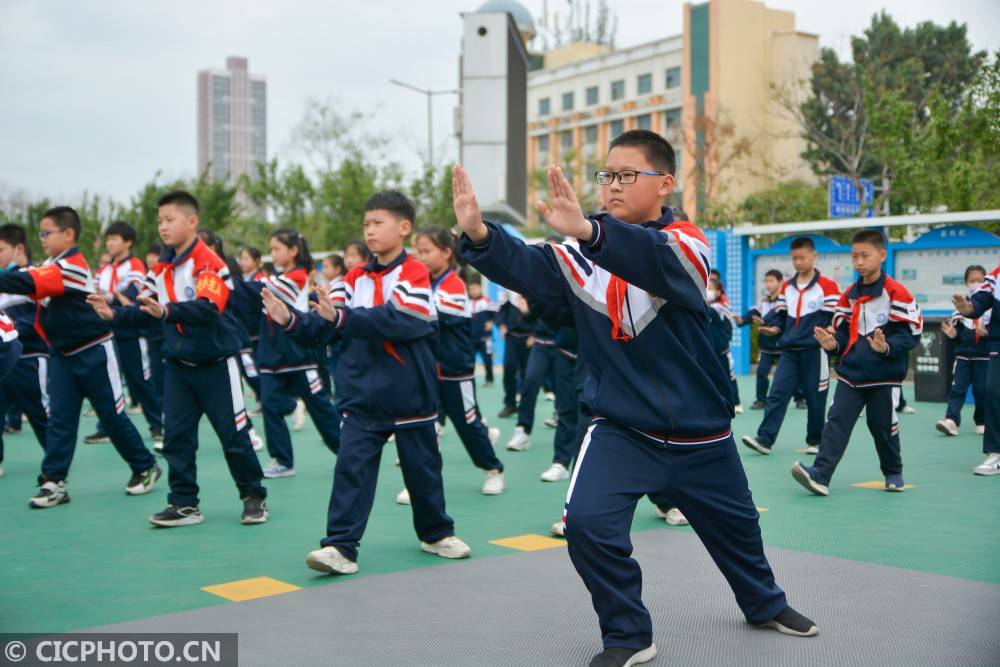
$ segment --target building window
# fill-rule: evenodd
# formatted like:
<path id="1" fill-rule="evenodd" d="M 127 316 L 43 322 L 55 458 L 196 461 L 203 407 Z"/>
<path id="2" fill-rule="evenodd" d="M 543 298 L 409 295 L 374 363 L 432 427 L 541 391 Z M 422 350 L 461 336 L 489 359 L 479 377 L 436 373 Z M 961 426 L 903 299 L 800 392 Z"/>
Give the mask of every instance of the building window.
<path id="1" fill-rule="evenodd" d="M 644 114 L 636 117 L 636 128 L 644 130 L 652 130 L 652 123 L 651 114 Z"/>
<path id="2" fill-rule="evenodd" d="M 681 109 L 670 109 L 665 112 L 665 121 L 666 129 L 669 130 L 674 129 L 679 127 L 681 123 Z"/>
<path id="3" fill-rule="evenodd" d="M 615 120 L 610 123 L 610 137 L 612 140 L 624 132 L 624 120 Z"/>
<path id="4" fill-rule="evenodd" d="M 599 100 L 599 90 L 598 86 L 594 86 L 586 88 L 586 105 L 591 106 L 598 104 Z"/>
<path id="5" fill-rule="evenodd" d="M 573 148 L 573 130 L 567 130 L 560 133 L 560 146 L 562 151 L 568 150 Z"/>
<path id="6" fill-rule="evenodd" d="M 651 92 L 652 88 L 652 75 L 648 73 L 637 76 L 637 94 L 647 94 Z"/>
<path id="7" fill-rule="evenodd" d="M 574 107 L 574 92 L 569 92 L 562 95 L 562 111 L 572 111 Z"/>
<path id="8" fill-rule="evenodd" d="M 549 135 L 542 135 L 537 137 L 536 150 L 536 165 L 544 165 L 549 163 L 550 157 L 550 139 Z"/>
<path id="9" fill-rule="evenodd" d="M 590 125 L 585 128 L 584 133 L 584 138 L 585 144 L 590 145 L 596 144 L 598 141 L 599 131 L 597 125 Z"/>
<path id="10" fill-rule="evenodd" d="M 612 101 L 623 99 L 625 95 L 625 80 L 618 80 L 611 83 L 611 97 Z"/>
<path id="11" fill-rule="evenodd" d="M 539 116 L 546 116 L 550 114 L 550 98 L 541 98 L 538 104 L 538 108 Z"/>
<path id="12" fill-rule="evenodd" d="M 667 89 L 678 88 L 681 84 L 681 74 L 680 67 L 673 67 L 666 70 L 666 77 L 665 84 Z"/>

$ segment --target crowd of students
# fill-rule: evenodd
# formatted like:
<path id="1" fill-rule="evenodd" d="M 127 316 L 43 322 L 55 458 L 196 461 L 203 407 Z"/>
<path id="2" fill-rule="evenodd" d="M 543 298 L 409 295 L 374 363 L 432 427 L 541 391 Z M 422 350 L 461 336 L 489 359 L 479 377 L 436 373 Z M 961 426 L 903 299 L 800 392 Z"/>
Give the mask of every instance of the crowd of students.
<path id="1" fill-rule="evenodd" d="M 309 568 L 336 575 L 356 572 L 384 445 L 393 439 L 405 487 L 396 500 L 410 506 L 421 549 L 451 560 L 471 555 L 446 510 L 438 436 L 447 418 L 483 479 L 483 495 L 505 493 L 504 465 L 495 450 L 501 430 L 488 424 L 476 399 L 476 360 L 480 358 L 492 386 L 494 328 L 504 337 L 502 418 L 516 418 L 508 452 L 531 448 L 537 397 L 550 391 L 555 402 L 552 464 L 539 475 L 542 482 L 570 481 L 562 517 L 550 530 L 568 541 L 570 559 L 592 595 L 605 647 L 591 665 L 636 665 L 655 656 L 651 619 L 641 600 L 641 571 L 631 556 L 629 529 L 638 501 L 647 495 L 669 524 L 691 524 L 727 579 L 748 622 L 798 636 L 816 635 L 817 625 L 790 607 L 764 556 L 756 510 L 733 437 L 731 419 L 742 410 L 729 345 L 734 325 L 757 324 L 760 354 L 754 408 L 765 411 L 758 432 L 741 438 L 744 445 L 766 456 L 776 446 L 788 403 L 799 398 L 807 405 L 806 453 L 817 456 L 811 466 L 795 462 L 791 476 L 811 492 L 825 497 L 856 422 L 864 410 L 888 491 L 904 491 L 898 417 L 900 386 L 924 321 L 912 293 L 883 271 L 885 240 L 879 231 L 863 230 L 852 239 L 852 261 L 859 280 L 843 289 L 815 268 L 816 250 L 808 236 L 791 242 L 792 279 L 769 270 L 762 302 L 740 315 L 733 313 L 703 233 L 664 202 L 674 187 L 675 157 L 669 144 L 655 133 L 635 129 L 615 138 L 597 180 L 605 210 L 586 217 L 560 168 L 549 169 L 549 197 L 538 210 L 557 235 L 528 246 L 481 216 L 469 174 L 456 165 L 452 184 L 459 235 L 441 226 L 415 228 L 415 206 L 398 191 L 378 192 L 365 203 L 362 237 L 316 267 L 306 239 L 298 230 L 278 228 L 269 236 L 267 269 L 260 249 L 245 246 L 230 258 L 218 236 L 199 227 L 199 202 L 186 191 L 167 192 L 158 202 L 158 230 L 162 243 L 135 257 L 136 230 L 120 221 L 103 230 L 108 259 L 93 273 L 79 250 L 80 220 L 73 208 L 55 207 L 41 216 L 39 237 L 47 259 L 33 265 L 22 227 L 0 226 L 0 415 L 23 413 L 42 448 L 41 470 L 30 506 L 41 510 L 70 502 L 68 481 L 84 399 L 96 413 L 100 427 L 86 442 L 110 441 L 129 469 L 126 494 L 151 493 L 167 463 L 167 506 L 148 520 L 159 528 L 201 524 L 196 459 L 199 423 L 204 415 L 215 432 L 242 505 L 242 524 L 264 524 L 270 513 L 264 480 L 295 476 L 293 432 L 310 416 L 335 465 L 325 535 L 305 559 Z M 955 296 L 955 316 L 941 328 L 959 343 L 952 394 L 938 431 L 957 436 L 968 386 L 975 395 L 974 420 L 987 457 L 975 474 L 1000 474 L 1000 325 L 996 325 L 998 269 L 970 266 L 965 275 L 968 293 Z M 150 449 L 129 417 L 125 385 L 149 428 Z M 503 288 L 498 304 L 486 297 L 480 277 L 468 278 L 466 263 Z M 838 383 L 827 415 L 830 357 L 835 357 Z M 260 412 L 247 408 L 245 390 L 255 395 Z M 266 447 L 270 462 L 262 466 L 255 451 Z M 252 425 L 258 414 L 263 422 L 263 440 Z"/>

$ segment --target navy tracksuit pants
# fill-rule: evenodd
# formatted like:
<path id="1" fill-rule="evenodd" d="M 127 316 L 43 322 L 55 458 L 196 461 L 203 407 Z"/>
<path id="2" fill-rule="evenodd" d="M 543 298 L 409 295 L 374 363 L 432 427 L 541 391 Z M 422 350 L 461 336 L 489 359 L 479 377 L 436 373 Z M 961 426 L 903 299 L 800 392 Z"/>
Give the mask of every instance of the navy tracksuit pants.
<path id="1" fill-rule="evenodd" d="M 125 413 L 126 404 L 115 347 L 111 339 L 70 356 L 54 353 L 49 357 L 47 387 L 49 394 L 50 417 L 47 424 L 45 452 L 39 481 L 61 481 L 66 479 L 76 446 L 82 400 L 88 399 L 105 429 L 118 453 L 134 473 L 141 473 L 155 466 L 155 459 L 143 442 L 142 438 Z"/>
<path id="2" fill-rule="evenodd" d="M 985 433 L 983 443 L 983 450 L 985 454 L 1000 453 L 1000 355 L 992 352 L 988 366 L 986 386 L 985 413 Z"/>
<path id="3" fill-rule="evenodd" d="M 523 381 L 528 359 L 527 335 L 519 336 L 508 334 L 505 339 L 503 367 L 504 373 L 503 381 L 504 391 L 504 405 L 508 407 L 518 407 L 517 397 L 519 380 Z"/>
<path id="4" fill-rule="evenodd" d="M 321 540 L 321 546 L 335 546 L 348 560 L 357 561 L 358 549 L 373 505 L 381 455 L 390 432 L 366 431 L 346 420 L 342 425 L 340 450 L 336 461 L 327 519 L 327 537 Z M 434 420 L 395 431 L 395 441 L 405 485 L 410 493 L 414 528 L 420 540 L 429 543 L 454 535 L 454 522 L 446 512 L 442 476 L 442 459 L 438 446 Z"/>
<path id="5" fill-rule="evenodd" d="M 119 358 L 122 372 L 132 400 L 139 404 L 151 432 L 163 432 L 162 401 L 162 387 L 158 390 L 154 372 L 154 360 L 150 353 L 149 341 L 144 336 L 135 338 L 115 338 L 115 345 Z M 98 433 L 107 433 L 99 420 L 97 428 Z"/>
<path id="6" fill-rule="evenodd" d="M 475 466 L 483 470 L 504 470 L 503 464 L 497 457 L 489 438 L 487 426 L 483 423 L 477 401 L 474 375 L 462 380 L 443 379 L 439 381 L 441 405 L 447 417 L 453 424 L 464 446 Z"/>
<path id="7" fill-rule="evenodd" d="M 756 375 L 756 401 L 765 402 L 767 397 L 770 381 L 770 374 L 771 370 L 777 363 L 781 356 L 781 352 L 774 352 L 762 351 L 760 352 Z"/>
<path id="8" fill-rule="evenodd" d="M 867 424 L 874 441 L 883 476 L 902 474 L 898 417 L 895 408 L 900 390 L 899 386 L 883 385 L 864 387 L 853 387 L 840 379 L 837 386 L 819 447 L 819 452 L 812 467 L 817 482 L 828 485 L 848 445 L 852 431 L 863 408 L 866 413 Z"/>
<path id="9" fill-rule="evenodd" d="M 266 491 L 261 482 L 263 475 L 262 470 L 249 438 L 249 420 L 245 409 L 243 391 L 236 356 L 207 364 L 194 366 L 175 361 L 166 361 L 164 404 L 166 427 L 163 454 L 169 466 L 169 486 L 168 503 L 177 506 L 195 506 L 199 505 L 196 458 L 198 443 L 198 425 L 203 414 L 207 417 L 221 444 L 227 465 L 241 497 L 256 496 L 265 499 Z"/>
<path id="10" fill-rule="evenodd" d="M 48 397 L 47 390 L 48 356 L 43 356 L 20 358 L 3 380 L 3 384 L 0 388 L 0 414 L 7 413 L 10 409 L 15 409 L 26 416 L 44 453 L 46 439 L 48 416 Z M 4 446 L 2 433 L 0 433 L 0 463 L 4 458 Z"/>
<path id="11" fill-rule="evenodd" d="M 244 348 L 239 351 L 240 365 L 241 375 L 250 387 L 257 399 L 261 401 L 261 383 L 259 371 L 255 362 L 255 352 L 254 348 Z M 294 409 L 294 404 L 290 410 Z"/>
<path id="12" fill-rule="evenodd" d="M 797 389 L 801 387 L 808 406 L 806 444 L 818 446 L 823 432 L 829 381 L 829 362 L 827 353 L 819 347 L 800 349 L 789 349 L 782 351 L 766 401 L 764 415 L 757 434 L 758 440 L 771 447 L 776 442 L 787 408 Z"/>
<path id="13" fill-rule="evenodd" d="M 667 497 L 683 512 L 731 587 L 748 622 L 758 624 L 770 621 L 788 605 L 782 590 L 778 587 L 763 551 L 757 511 L 732 437 L 714 444 L 687 448 L 666 448 L 631 430 L 604 420 L 595 420 L 585 437 L 567 496 L 565 532 L 571 561 L 589 590 L 599 620 L 604 647 L 647 648 L 652 642 L 651 616 L 641 600 L 642 574 L 638 563 L 631 558 L 632 546 L 629 533 L 637 504 L 642 496 Z"/>
<path id="14" fill-rule="evenodd" d="M 553 463 L 559 463 L 568 468 L 578 451 L 582 436 L 580 431 L 581 417 L 581 398 L 582 382 L 579 386 L 576 381 L 577 365 L 576 358 L 566 351 L 557 349 L 554 368 L 555 409 L 558 417 L 558 421 L 553 441 L 554 450 Z"/>
<path id="15" fill-rule="evenodd" d="M 295 407 L 294 396 L 302 399 L 326 446 L 336 455 L 340 442 L 340 417 L 323 382 L 319 370 L 311 369 L 278 374 L 265 372 L 260 375 L 261 401 L 268 453 L 285 467 L 294 467 L 293 450 L 289 431 L 285 418 Z"/>
<path id="16" fill-rule="evenodd" d="M 493 342 L 492 337 L 481 339 L 476 343 L 474 353 L 481 358 L 484 366 L 486 382 L 492 384 L 494 381 L 493 358 Z"/>
<path id="17" fill-rule="evenodd" d="M 946 418 L 952 419 L 959 426 L 961 422 L 961 412 L 966 400 L 968 390 L 971 384 L 975 405 L 973 416 L 975 425 L 983 425 L 986 400 L 986 390 L 989 361 L 985 360 L 972 360 L 959 358 L 955 360 L 953 376 L 953 383 L 948 396 Z"/>
<path id="18" fill-rule="evenodd" d="M 526 432 L 530 434 L 533 427 L 535 416 L 535 408 L 539 392 L 552 376 L 556 357 L 559 356 L 554 345 L 542 345 L 536 342 L 530 349 L 528 353 L 527 362 L 521 387 L 521 398 L 518 407 L 518 414 L 517 425 L 523 426 Z"/>

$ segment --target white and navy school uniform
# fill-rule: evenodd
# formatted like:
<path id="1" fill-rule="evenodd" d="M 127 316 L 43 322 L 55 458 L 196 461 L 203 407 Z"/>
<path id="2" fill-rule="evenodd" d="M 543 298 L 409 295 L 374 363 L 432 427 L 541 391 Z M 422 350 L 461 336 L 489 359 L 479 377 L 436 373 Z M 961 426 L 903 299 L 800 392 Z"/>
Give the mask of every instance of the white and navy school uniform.
<path id="1" fill-rule="evenodd" d="M 15 323 L 6 313 L 0 311 L 0 380 L 4 382 L 3 388 L 7 388 L 7 379 L 11 371 L 17 366 L 22 355 L 22 345 L 19 339 L 19 333 Z M 0 433 L 0 464 L 4 459 L 4 441 Z M 44 434 L 39 441 L 44 444 Z"/>
<path id="2" fill-rule="evenodd" d="M 283 467 L 294 468 L 294 460 L 291 439 L 285 418 L 294 406 L 296 397 L 303 401 L 326 446 L 336 454 L 340 440 L 339 418 L 328 391 L 322 380 L 313 351 L 298 344 L 264 313 L 260 316 L 256 360 L 260 375 L 261 402 L 268 452 Z M 308 311 L 310 289 L 308 272 L 300 266 L 288 271 L 269 275 L 258 281 L 239 286 L 249 292 L 251 307 L 259 311 L 263 308 L 261 293 L 266 289 L 292 309 L 301 314 Z"/>
<path id="3" fill-rule="evenodd" d="M 765 404 L 765 412 L 757 433 L 757 440 L 768 447 L 773 446 L 777 439 L 789 402 L 800 387 L 807 404 L 807 423 L 806 444 L 818 446 L 823 431 L 829 382 L 829 357 L 814 338 L 814 327 L 826 327 L 831 323 L 840 294 L 838 285 L 818 271 L 806 286 L 798 286 L 797 275 L 783 284 L 773 311 L 773 319 L 769 324 L 781 328 L 777 343 L 778 348 L 782 351 Z"/>
<path id="4" fill-rule="evenodd" d="M 552 388 L 555 369 L 555 362 L 558 355 L 555 345 L 556 330 L 540 316 L 544 309 L 528 300 L 529 311 L 523 320 L 531 326 L 531 338 L 533 342 L 527 353 L 527 358 L 519 388 L 520 399 L 518 404 L 517 423 L 528 435 L 532 432 L 535 415 L 535 409 L 539 391 L 546 387 Z"/>
<path id="5" fill-rule="evenodd" d="M 77 248 L 73 247 L 55 258 L 48 259 L 42 266 L 0 274 L 0 292 L 28 295 L 40 305 L 37 317 L 39 334 L 51 349 L 47 365 L 47 386 L 50 409 L 46 432 L 45 453 L 38 483 L 64 481 L 68 474 L 76 446 L 81 409 L 84 398 L 88 399 L 105 428 L 117 452 L 135 474 L 141 474 L 155 467 L 155 460 L 127 415 L 118 359 L 114 346 L 111 325 L 100 319 L 86 300 L 88 294 L 94 293 L 93 278 L 86 260 Z"/>
<path id="6" fill-rule="evenodd" d="M 757 513 L 731 433 L 733 408 L 728 377 L 709 339 L 706 291 L 709 272 L 709 247 L 703 234 L 691 222 L 674 223 L 669 208 L 660 219 L 633 226 L 604 213 L 592 218 L 592 239 L 578 248 L 569 243 L 528 246 L 488 221 L 489 236 L 477 245 L 463 234 L 462 256 L 491 280 L 548 306 L 571 306 L 579 337 L 579 355 L 589 371 L 582 396 L 594 418 L 582 444 L 568 492 L 564 521 L 570 557 L 592 596 L 605 647 L 646 648 L 652 643 L 652 622 L 641 600 L 641 570 L 631 557 L 630 527 L 638 500 L 645 495 L 671 498 L 687 517 L 727 579 L 746 618 L 755 624 L 770 621 L 788 605 L 763 554 Z"/>
<path id="7" fill-rule="evenodd" d="M 971 386 L 974 400 L 973 422 L 978 426 L 985 424 L 986 389 L 990 355 L 989 350 L 988 330 L 991 318 L 991 312 L 987 311 L 978 319 L 966 318 L 956 311 L 952 314 L 951 323 L 957 333 L 956 337 L 955 360 L 953 368 L 953 381 L 948 397 L 946 418 L 953 420 L 957 427 L 961 422 L 961 412 L 965 402 L 969 387 Z M 987 335 L 983 335 L 978 331 L 980 327 L 987 329 Z"/>
<path id="8" fill-rule="evenodd" d="M 471 299 L 473 338 L 476 355 L 480 357 L 484 365 L 486 382 L 491 385 L 494 381 L 493 358 L 493 330 L 487 330 L 487 323 L 495 322 L 497 315 L 497 305 L 483 293 L 479 298 Z"/>
<path id="9" fill-rule="evenodd" d="M 234 306 L 234 314 L 240 325 L 239 331 L 241 372 L 245 380 L 259 401 L 261 396 L 260 379 L 256 361 L 257 349 L 260 333 L 260 321 L 263 316 L 260 308 L 249 305 L 245 308 Z M 242 282 L 257 282 L 265 280 L 268 276 L 262 271 L 258 270 L 242 275 Z M 242 304 L 239 281 L 234 280 L 233 304 Z"/>
<path id="10" fill-rule="evenodd" d="M 474 371 L 475 357 L 474 342 L 472 336 L 471 306 L 464 281 L 453 269 L 449 269 L 431 283 L 438 324 L 437 358 L 439 371 L 441 403 L 445 413 L 453 424 L 474 465 L 483 470 L 494 470 L 503 471 L 503 464 L 496 456 L 477 402 Z"/>
<path id="11" fill-rule="evenodd" d="M 770 382 L 769 376 L 772 369 L 776 364 L 782 353 L 777 344 L 778 336 L 768 336 L 762 333 L 758 333 L 758 344 L 759 356 L 756 374 L 756 401 L 765 403 Z M 751 325 L 754 316 L 759 317 L 764 322 L 764 326 L 768 326 L 769 316 L 773 313 L 778 301 L 778 296 L 773 297 L 767 296 L 756 305 L 748 310 L 742 317 L 743 326 Z"/>
<path id="12" fill-rule="evenodd" d="M 1000 453 L 1000 265 L 989 273 L 980 287 L 970 298 L 973 306 L 972 318 L 983 318 L 989 314 L 988 334 L 988 345 L 989 357 L 985 396 L 985 432 L 983 440 L 983 450 L 985 454 Z"/>
<path id="13" fill-rule="evenodd" d="M 722 363 L 728 373 L 734 406 L 741 403 L 735 372 L 735 363 L 731 351 L 731 345 L 734 317 L 729 304 L 728 298 L 723 294 L 717 299 L 709 303 L 710 311 L 709 330 Z"/>
<path id="14" fill-rule="evenodd" d="M 320 546 L 333 546 L 350 560 L 357 561 L 358 549 L 372 507 L 383 446 L 393 432 L 406 488 L 410 491 L 415 531 L 422 541 L 432 543 L 454 534 L 454 523 L 445 510 L 441 459 L 435 426 L 438 415 L 438 379 L 433 349 L 437 320 L 428 270 L 404 251 L 385 266 L 375 261 L 352 269 L 329 295 L 338 311 L 335 323 L 328 322 L 314 312 L 304 313 L 293 310 L 285 329 L 299 343 L 317 348 L 342 339 L 335 381 L 335 403 L 342 416 L 340 449 L 336 461 L 327 520 L 327 533 Z"/>
<path id="15" fill-rule="evenodd" d="M 497 324 L 506 327 L 503 364 L 504 407 L 516 410 L 518 403 L 517 399 L 526 371 L 529 354 L 527 341 L 531 334 L 531 327 L 525 320 L 524 314 L 515 304 L 523 296 L 506 289 L 499 297 Z"/>
<path id="16" fill-rule="evenodd" d="M 12 409 L 25 415 L 44 453 L 47 428 L 49 403 L 47 385 L 49 347 L 35 328 L 38 306 L 33 300 L 26 296 L 17 294 L 0 294 L 0 309 L 15 324 L 21 349 L 20 356 L 0 387 L 0 414 L 8 414 Z M 0 448 L 2 448 L 2 435 L 0 435 Z"/>
<path id="17" fill-rule="evenodd" d="M 234 286 L 226 264 L 201 239 L 179 254 L 172 247 L 166 250 L 144 281 L 144 293 L 155 296 L 164 309 L 161 325 L 164 331 L 164 445 L 162 453 L 169 466 L 168 504 L 178 507 L 199 505 L 196 460 L 199 421 L 205 415 L 220 441 L 229 471 L 241 498 L 266 498 L 262 470 L 249 438 L 250 426 L 239 369 L 237 336 L 232 318 L 223 317 Z M 115 326 L 145 328 L 157 321 L 134 305 L 115 309 Z"/>
<path id="18" fill-rule="evenodd" d="M 860 280 L 849 287 L 839 298 L 833 323 L 835 329 L 838 383 L 819 447 L 819 452 L 809 475 L 820 484 L 828 485 L 847 447 L 853 429 L 861 411 L 865 409 L 867 425 L 874 441 L 883 476 L 902 475 L 898 416 L 894 410 L 900 386 L 908 371 L 908 354 L 915 347 L 923 328 L 923 316 L 913 296 L 904 286 L 883 273 L 875 283 L 865 285 Z M 881 330 L 889 347 L 885 353 L 877 353 L 872 348 L 868 337 Z"/>
<path id="19" fill-rule="evenodd" d="M 162 398 L 154 380 L 154 361 L 151 357 L 149 341 L 142 330 L 113 327 L 115 343 L 124 377 L 132 399 L 140 405 L 151 433 L 162 434 L 163 429 L 162 412 Z M 122 259 L 113 261 L 100 269 L 97 276 L 98 289 L 113 308 L 120 306 L 115 293 L 120 293 L 133 302 L 143 287 L 146 269 L 142 261 L 130 255 Z M 100 423 L 97 431 L 104 432 Z"/>

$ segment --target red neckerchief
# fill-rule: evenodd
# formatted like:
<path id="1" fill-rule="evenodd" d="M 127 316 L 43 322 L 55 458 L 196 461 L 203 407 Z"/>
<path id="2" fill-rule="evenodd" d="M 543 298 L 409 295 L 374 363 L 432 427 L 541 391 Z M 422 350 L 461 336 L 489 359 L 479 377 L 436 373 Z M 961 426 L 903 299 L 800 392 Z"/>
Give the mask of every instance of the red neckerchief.
<path id="1" fill-rule="evenodd" d="M 852 306 L 848 343 L 842 355 L 846 356 L 859 337 L 858 330 L 858 323 L 861 310 L 864 303 L 871 301 L 874 298 L 870 296 L 860 296 Z"/>
<path id="2" fill-rule="evenodd" d="M 373 280 L 374 285 L 373 306 L 379 306 L 384 305 L 384 301 L 382 283 L 382 275 L 393 269 L 385 269 L 381 271 L 366 271 L 366 275 Z M 383 346 L 387 353 L 402 365 L 405 365 L 405 362 L 395 349 L 391 341 L 385 340 Z"/>
<path id="3" fill-rule="evenodd" d="M 629 283 L 617 276 L 612 275 L 606 291 L 606 297 L 609 315 L 612 324 L 611 329 L 611 336 L 613 340 L 629 341 L 632 337 L 629 334 L 625 333 L 622 327 L 622 321 L 624 313 L 624 308 Z"/>

